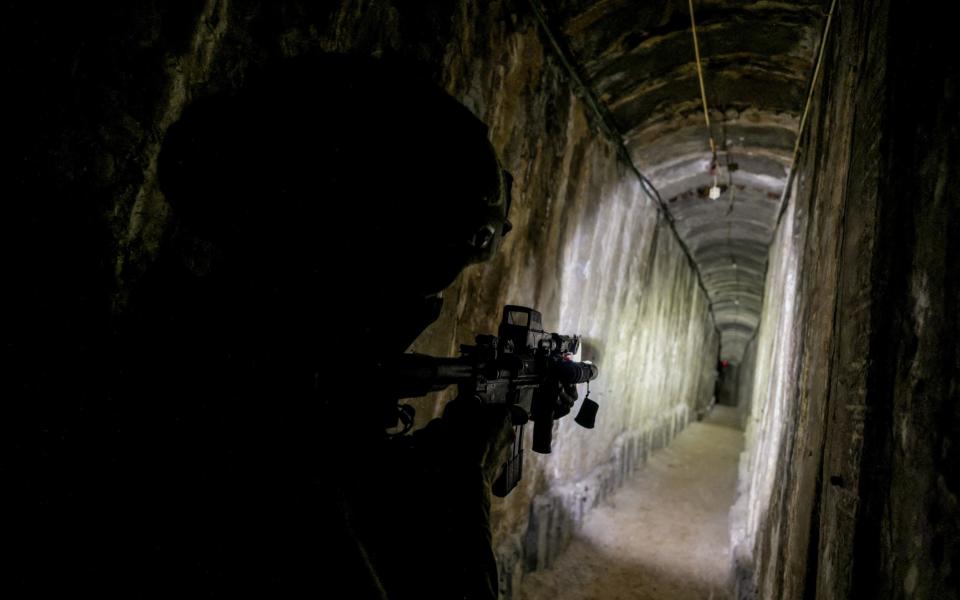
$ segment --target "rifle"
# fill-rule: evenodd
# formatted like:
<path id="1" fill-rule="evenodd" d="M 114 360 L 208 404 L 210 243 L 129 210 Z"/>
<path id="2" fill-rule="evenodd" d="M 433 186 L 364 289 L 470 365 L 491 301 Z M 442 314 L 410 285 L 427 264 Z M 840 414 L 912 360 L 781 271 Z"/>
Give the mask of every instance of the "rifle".
<path id="1" fill-rule="evenodd" d="M 469 399 L 488 404 L 503 404 L 509 407 L 516 434 L 512 453 L 491 488 L 495 496 L 504 497 L 515 487 L 522 477 L 524 425 L 532 419 L 534 423 L 532 450 L 546 454 L 551 452 L 553 421 L 568 414 L 577 398 L 575 384 L 588 382 L 598 377 L 598 367 L 589 361 L 577 362 L 570 359 L 579 349 L 580 337 L 547 332 L 542 329 L 540 312 L 527 307 L 506 305 L 497 335 L 477 335 L 474 345 L 461 345 L 459 358 L 441 358 L 415 353 L 403 354 L 383 365 L 385 378 L 394 399 L 420 397 L 456 384 L 458 388 L 457 400 Z M 575 422 L 586 428 L 593 428 L 598 406 L 589 396 L 589 388 Z M 398 414 L 405 423 L 412 424 L 413 408 L 404 404 Z"/>

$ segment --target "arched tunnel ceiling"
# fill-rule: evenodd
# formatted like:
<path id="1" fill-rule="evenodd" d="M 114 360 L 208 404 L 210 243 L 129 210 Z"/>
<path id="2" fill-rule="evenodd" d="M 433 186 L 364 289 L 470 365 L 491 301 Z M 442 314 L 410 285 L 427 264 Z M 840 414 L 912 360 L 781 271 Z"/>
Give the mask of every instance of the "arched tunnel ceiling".
<path id="1" fill-rule="evenodd" d="M 611 117 L 635 166 L 657 187 L 700 271 L 721 335 L 722 357 L 738 363 L 759 322 L 767 258 L 808 85 L 827 8 L 828 0 L 751 1 L 705 0 L 694 2 L 705 88 L 718 155 L 717 182 L 723 191 L 719 199 L 709 200 L 708 191 L 713 184 L 709 139 L 702 111 L 687 0 L 555 0 L 544 2 L 551 24 L 563 38 L 586 83 Z"/>

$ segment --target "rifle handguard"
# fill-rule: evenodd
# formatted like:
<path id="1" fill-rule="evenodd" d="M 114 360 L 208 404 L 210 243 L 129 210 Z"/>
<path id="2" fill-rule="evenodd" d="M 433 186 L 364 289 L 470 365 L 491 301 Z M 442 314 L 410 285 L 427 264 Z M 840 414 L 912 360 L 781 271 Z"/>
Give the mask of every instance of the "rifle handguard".
<path id="1" fill-rule="evenodd" d="M 579 384 L 588 382 L 597 378 L 598 374 L 598 369 L 595 364 L 588 362 L 563 361 L 557 365 L 556 370 L 557 380 L 563 384 Z"/>

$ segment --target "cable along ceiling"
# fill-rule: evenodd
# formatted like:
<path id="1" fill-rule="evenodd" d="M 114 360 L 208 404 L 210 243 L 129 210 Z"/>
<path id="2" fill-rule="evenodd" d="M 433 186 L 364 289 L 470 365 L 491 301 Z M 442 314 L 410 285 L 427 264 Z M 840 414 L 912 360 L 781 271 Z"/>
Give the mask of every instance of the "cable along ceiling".
<path id="1" fill-rule="evenodd" d="M 638 3 L 633 0 L 556 0 L 545 2 L 551 25 L 568 48 L 585 83 L 610 117 L 634 165 L 658 191 L 675 228 L 696 263 L 721 333 L 722 358 L 737 363 L 759 322 L 768 249 L 781 211 L 781 202 L 798 141 L 797 135 L 828 14 L 827 0 L 788 1 L 774 3 L 725 0 L 670 0 L 660 3 Z"/>

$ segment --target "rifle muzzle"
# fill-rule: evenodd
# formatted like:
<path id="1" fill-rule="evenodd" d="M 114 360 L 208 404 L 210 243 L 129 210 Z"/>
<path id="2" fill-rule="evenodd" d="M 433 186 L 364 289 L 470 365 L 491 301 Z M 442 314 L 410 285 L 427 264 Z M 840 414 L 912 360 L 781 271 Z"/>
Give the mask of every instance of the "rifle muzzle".
<path id="1" fill-rule="evenodd" d="M 598 377 L 598 368 L 594 363 L 586 362 L 562 361 L 557 367 L 557 379 L 563 384 L 579 384 L 594 380 Z"/>

